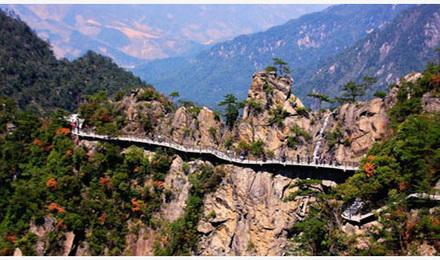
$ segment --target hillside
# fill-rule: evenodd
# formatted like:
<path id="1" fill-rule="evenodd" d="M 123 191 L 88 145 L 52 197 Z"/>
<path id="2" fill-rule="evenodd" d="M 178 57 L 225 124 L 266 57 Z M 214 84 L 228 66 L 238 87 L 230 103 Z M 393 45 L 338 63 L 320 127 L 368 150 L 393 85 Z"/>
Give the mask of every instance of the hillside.
<path id="1" fill-rule="evenodd" d="M 131 67 L 151 59 L 190 55 L 200 51 L 208 45 L 243 34 L 264 30 L 272 26 L 280 24 L 306 13 L 323 9 L 327 5 L 166 5 L 19 5 L 0 5 L 13 10 L 21 16 L 23 20 L 37 32 L 39 36 L 50 41 L 53 46 L 55 55 L 59 58 L 64 57 L 71 59 L 77 58 L 89 50 L 111 57 L 120 66 Z"/>
<path id="2" fill-rule="evenodd" d="M 336 177 L 328 175 L 328 179 L 304 179 L 302 169 L 295 174 L 282 174 L 274 170 L 258 170 L 178 154 L 173 150 L 154 149 L 105 141 L 80 140 L 72 134 L 67 122 L 58 119 L 64 114 L 54 113 L 50 119 L 40 120 L 34 114 L 17 111 L 13 100 L 1 99 L 0 122 L 0 185 L 0 255 L 295 255 L 437 255 L 439 251 L 438 237 L 440 209 L 436 203 L 405 203 L 404 198 L 414 192 L 439 192 L 440 98 L 440 65 L 431 65 L 422 73 L 410 75 L 396 85 L 385 98 L 343 105 L 332 112 L 307 113 L 298 99 L 289 92 L 291 82 L 287 79 L 262 72 L 255 76 L 248 94 L 248 101 L 259 98 L 263 109 L 249 101 L 242 116 L 233 127 L 242 141 L 253 137 L 253 127 L 257 138 L 262 138 L 268 145 L 257 140 L 248 145 L 242 142 L 233 148 L 248 150 L 250 156 L 270 155 L 268 149 L 287 138 L 281 136 L 288 133 L 288 142 L 297 148 L 292 152 L 304 152 L 309 144 L 317 142 L 315 131 L 322 127 L 322 116 L 331 116 L 329 129 L 325 129 L 324 154 L 330 154 L 336 150 L 361 160 L 361 167 L 352 177 L 340 172 L 347 179 L 340 184 L 332 180 Z M 114 135 L 122 133 L 140 137 L 168 136 L 183 144 L 196 144 L 200 147 L 212 145 L 226 146 L 227 131 L 223 122 L 211 110 L 190 105 L 176 109 L 150 88 L 142 88 L 114 101 L 99 93 L 89 97 L 79 110 L 88 130 Z M 355 198 L 363 199 L 365 212 L 387 204 L 388 209 L 372 221 L 357 225 L 341 218 L 341 212 L 352 204 Z M 272 112 L 280 106 L 287 110 L 282 115 Z M 260 125 L 268 119 L 270 124 Z"/>
<path id="3" fill-rule="evenodd" d="M 92 94 L 99 90 L 106 90 L 111 95 L 118 91 L 143 85 L 142 81 L 128 72 L 120 68 L 108 58 L 89 51 L 82 57 L 72 62 L 65 60 L 58 60 L 54 55 L 49 44 L 41 39 L 22 21 L 16 16 L 0 11 L 0 96 L 7 96 L 15 99 L 21 108 L 32 108 L 41 112 L 57 108 L 72 110 L 77 107 L 82 96 Z"/>
<path id="4" fill-rule="evenodd" d="M 373 31 L 389 22 L 397 15 L 408 6 L 404 5 L 342 5 L 330 7 L 323 11 L 306 15 L 260 33 L 240 36 L 230 41 L 217 44 L 195 56 L 186 59 L 178 58 L 171 58 L 164 61 L 159 60 L 134 68 L 134 73 L 154 84 L 162 92 L 168 93 L 177 89 L 183 97 L 204 104 L 215 105 L 225 93 L 233 93 L 241 98 L 245 97 L 247 84 L 250 75 L 271 63 L 273 57 L 279 57 L 288 62 L 295 73 L 295 82 L 302 82 L 304 74 L 317 68 L 322 62 L 343 50 L 347 49 Z M 309 89 L 309 88 L 298 83 L 295 87 Z M 300 90 L 301 98 L 305 97 Z"/>
<path id="5" fill-rule="evenodd" d="M 422 5 L 404 11 L 389 24 L 380 29 L 373 32 L 350 48 L 331 58 L 320 66 L 316 73 L 308 72 L 305 77 L 298 80 L 298 84 L 308 88 L 299 90 L 303 96 L 313 89 L 335 96 L 339 94 L 340 86 L 351 80 L 360 81 L 364 75 L 375 76 L 380 83 L 370 90 L 370 95 L 379 89 L 384 90 L 390 84 L 408 73 L 421 70 L 426 62 L 433 62 L 435 58 L 436 48 L 440 46 L 440 5 Z"/>

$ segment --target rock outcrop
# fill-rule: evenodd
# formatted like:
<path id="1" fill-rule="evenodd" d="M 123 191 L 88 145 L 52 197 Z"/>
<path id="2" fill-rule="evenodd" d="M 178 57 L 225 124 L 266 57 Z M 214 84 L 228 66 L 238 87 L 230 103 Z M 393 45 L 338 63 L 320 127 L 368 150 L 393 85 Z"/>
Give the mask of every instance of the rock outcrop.
<path id="1" fill-rule="evenodd" d="M 171 194 L 170 198 L 164 198 L 161 208 L 161 216 L 166 220 L 171 222 L 176 220 L 180 216 L 181 216 L 186 205 L 186 201 L 188 197 L 188 193 L 190 188 L 190 183 L 187 176 L 188 172 L 185 172 L 183 164 L 184 164 L 183 160 L 177 156 L 173 161 L 170 170 L 165 179 L 165 188 L 172 193 Z"/>
<path id="2" fill-rule="evenodd" d="M 204 255 L 282 255 L 287 245 L 287 231 L 296 220 L 295 214 L 299 205 L 299 201 L 284 201 L 289 186 L 295 181 L 279 175 L 274 176 L 270 173 L 264 172 L 256 172 L 250 169 L 242 168 L 230 165 L 225 165 L 224 170 L 227 174 L 216 191 L 206 196 L 204 203 L 203 219 L 199 223 L 198 229 L 203 235 L 199 244 L 199 254 Z"/>
<path id="3" fill-rule="evenodd" d="M 335 153 L 335 158 L 337 162 L 341 163 L 349 161 L 358 162 L 366 153 L 376 141 L 383 140 L 387 135 L 389 120 L 386 111 L 386 105 L 383 99 L 377 98 L 367 102 L 361 102 L 354 104 L 344 104 L 336 111 L 333 124 L 329 131 L 340 131 L 342 134 L 340 140 L 344 142 L 336 144 L 334 149 Z"/>

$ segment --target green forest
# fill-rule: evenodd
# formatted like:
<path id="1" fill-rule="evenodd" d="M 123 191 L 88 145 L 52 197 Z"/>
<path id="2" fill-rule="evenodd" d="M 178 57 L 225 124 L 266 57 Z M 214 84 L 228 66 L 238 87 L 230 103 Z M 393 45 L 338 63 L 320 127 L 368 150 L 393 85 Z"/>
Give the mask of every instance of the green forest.
<path id="1" fill-rule="evenodd" d="M 104 90 L 110 95 L 116 95 L 118 92 L 146 85 L 139 78 L 119 67 L 109 58 L 90 51 L 86 53 L 81 57 L 71 62 L 65 59 L 59 60 L 55 57 L 49 44 L 41 39 L 22 21 L 14 14 L 0 10 L 0 95 L 10 97 L 17 101 L 19 107 L 33 110 L 42 113 L 60 108 L 70 111 L 76 110 L 83 96 L 93 94 L 100 90 Z"/>

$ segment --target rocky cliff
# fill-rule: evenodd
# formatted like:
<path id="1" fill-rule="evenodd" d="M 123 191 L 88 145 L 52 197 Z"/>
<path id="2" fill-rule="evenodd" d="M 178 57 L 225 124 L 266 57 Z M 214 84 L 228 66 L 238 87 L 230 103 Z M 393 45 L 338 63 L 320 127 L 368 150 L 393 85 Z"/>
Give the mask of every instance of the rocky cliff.
<path id="1" fill-rule="evenodd" d="M 300 99 L 294 95 L 296 87 L 292 87 L 293 79 L 287 76 L 279 76 L 275 73 L 262 71 L 253 75 L 244 108 L 233 129 L 228 129 L 220 118 L 218 113 L 206 107 L 202 107 L 189 103 L 173 108 L 169 100 L 162 96 L 154 98 L 149 97 L 151 89 L 138 89 L 114 104 L 126 117 L 126 122 L 122 129 L 123 134 L 141 137 L 159 138 L 189 146 L 209 147 L 225 151 L 234 150 L 237 155 L 246 151 L 247 158 L 271 158 L 292 160 L 315 161 L 322 163 L 357 164 L 362 158 L 373 143 L 383 140 L 389 133 L 389 119 L 388 112 L 395 102 L 398 84 L 392 89 L 386 97 L 352 103 L 346 103 L 332 110 L 311 111 L 304 107 Z M 428 93 L 423 97 L 424 110 L 435 111 L 439 106 L 437 97 Z M 259 141 L 263 148 L 257 153 L 250 151 L 250 147 Z M 419 72 L 405 77 L 404 81 L 416 81 L 420 76 Z"/>
<path id="2" fill-rule="evenodd" d="M 188 159 L 175 154 L 165 155 L 171 163 L 162 177 L 155 176 L 155 172 L 138 177 L 142 166 L 165 168 L 158 158 L 160 152 L 131 147 L 122 150 L 120 155 L 135 154 L 143 159 L 129 159 L 127 167 L 140 160 L 146 161 L 132 169 L 127 183 L 134 193 L 143 194 L 140 199 L 130 198 L 132 215 L 123 222 L 123 255 L 137 255 L 172 254 L 165 250 L 173 240 L 180 225 L 188 220 L 188 214 L 196 214 L 198 220 L 192 224 L 195 244 L 188 253 L 195 255 L 286 255 L 293 246 L 290 232 L 293 225 L 307 216 L 311 205 L 315 205 L 318 199 L 317 195 L 338 185 L 330 180 L 304 180 L 311 183 L 305 187 L 302 180 L 279 175 L 273 172 L 259 171 L 230 164 L 216 164 L 198 159 Z M 279 77 L 273 73 L 261 72 L 254 75 L 242 116 L 231 130 L 225 128 L 216 113 L 205 107 L 201 108 L 190 104 L 174 109 L 166 98 L 154 94 L 151 89 L 139 89 L 117 101 L 111 101 L 116 108 L 126 114 L 126 122 L 121 133 L 135 136 L 167 139 L 187 145 L 209 146 L 225 149 L 225 138 L 232 138 L 232 148 L 239 150 L 243 142 L 252 143 L 260 140 L 263 144 L 263 155 L 248 154 L 252 157 L 277 157 L 284 156 L 293 159 L 298 157 L 343 163 L 348 161 L 359 162 L 374 143 L 386 139 L 391 133 L 389 111 L 401 97 L 398 89 L 412 87 L 407 83 L 417 81 L 422 74 L 410 74 L 392 88 L 387 97 L 349 104 L 345 104 L 333 110 L 308 111 L 293 93 L 291 77 Z M 34 252 L 38 255 L 54 254 L 61 255 L 92 255 L 96 247 L 90 239 L 96 227 L 91 227 L 79 234 L 64 228 L 63 221 L 48 214 L 42 223 L 30 222 L 29 231 L 35 238 Z M 349 236 L 357 235 L 355 248 L 368 247 L 368 242 L 361 237 L 379 224 L 375 223 L 357 226 L 345 223 L 340 229 Z M 76 148 L 84 149 L 85 160 L 91 161 L 104 148 L 97 142 L 75 140 Z M 422 111 L 439 112 L 439 97 L 429 91 L 421 99 Z M 419 254 L 435 254 L 435 248 L 428 245 L 418 245 Z M 140 208 L 154 204 L 150 218 L 139 214 Z M 194 207 L 194 195 L 201 199 L 201 206 L 196 210 L 187 207 Z M 110 179 L 106 176 L 99 178 L 99 185 L 107 185 Z M 102 253 L 108 255 L 114 254 L 110 246 L 105 245 Z M 65 211 L 58 205 L 49 204 L 49 210 Z M 106 216 L 101 214 L 97 223 L 104 223 Z M 23 253 L 19 245 L 15 250 L 15 256 Z M 198 179 L 209 168 L 207 179 Z M 55 238 L 51 234 L 62 229 Z"/>
<path id="3" fill-rule="evenodd" d="M 278 158 L 297 159 L 330 163 L 359 163 L 374 143 L 383 141 L 392 134 L 390 111 L 397 102 L 400 88 L 407 88 L 421 77 L 421 73 L 413 73 L 391 88 L 387 97 L 345 104 L 332 110 L 309 111 L 295 95 L 291 78 L 264 71 L 254 74 L 242 114 L 232 129 L 227 129 L 215 111 L 189 103 L 176 108 L 163 96 L 155 96 L 151 89 L 139 89 L 117 101 L 112 101 L 118 110 L 125 114 L 127 119 L 121 130 L 122 134 L 170 140 L 177 143 L 202 147 L 213 147 L 220 150 L 230 149 L 243 153 L 243 143 L 250 145 L 259 142 L 263 144 L 261 153 L 248 153 L 246 157 L 261 158 Z M 190 160 L 174 155 L 171 165 L 162 184 L 146 179 L 144 187 L 159 186 L 166 192 L 161 194 L 161 208 L 154 214 L 152 224 L 133 219 L 128 221 L 128 231 L 124 255 L 153 255 L 172 241 L 171 227 L 187 215 L 186 211 L 193 187 L 193 177 L 205 167 L 212 168 L 212 172 L 223 172 L 222 178 L 215 189 L 210 190 L 204 194 L 200 217 L 196 225 L 198 241 L 190 254 L 205 255 L 282 255 L 287 253 L 292 246 L 288 229 L 306 215 L 310 206 L 315 203 L 315 192 L 302 197 L 296 193 L 305 187 L 298 186 L 299 180 L 269 172 L 259 171 L 234 165 L 216 165 L 208 161 Z M 423 95 L 421 100 L 422 110 L 429 112 L 439 112 L 439 96 L 430 92 Z M 327 179 L 307 188 L 319 193 L 336 184 Z M 348 234 L 369 230 L 373 224 L 359 227 L 345 226 L 341 229 Z M 76 248 L 76 254 L 89 254 L 87 242 Z M 67 233 L 63 252 L 73 245 Z M 93 152 L 93 145 L 86 145 Z M 144 151 L 151 158 L 153 153 Z M 39 247 L 45 247 L 42 239 Z M 360 239 L 357 246 L 363 247 Z"/>

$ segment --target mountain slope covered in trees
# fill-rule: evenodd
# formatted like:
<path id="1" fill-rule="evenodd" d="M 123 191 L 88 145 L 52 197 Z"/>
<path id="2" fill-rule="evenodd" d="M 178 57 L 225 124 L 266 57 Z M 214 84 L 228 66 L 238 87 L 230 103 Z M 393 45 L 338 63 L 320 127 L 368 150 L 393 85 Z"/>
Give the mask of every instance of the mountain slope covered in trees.
<path id="1" fill-rule="evenodd" d="M 21 108 L 31 108 L 41 111 L 57 108 L 72 110 L 77 107 L 82 95 L 92 94 L 98 90 L 106 90 L 110 95 L 122 90 L 142 85 L 142 81 L 131 73 L 120 68 L 108 58 L 89 51 L 82 57 L 72 62 L 56 59 L 49 44 L 41 39 L 22 21 L 12 13 L 6 13 L 0 10 L 0 96 L 7 96 L 15 99 Z"/>

